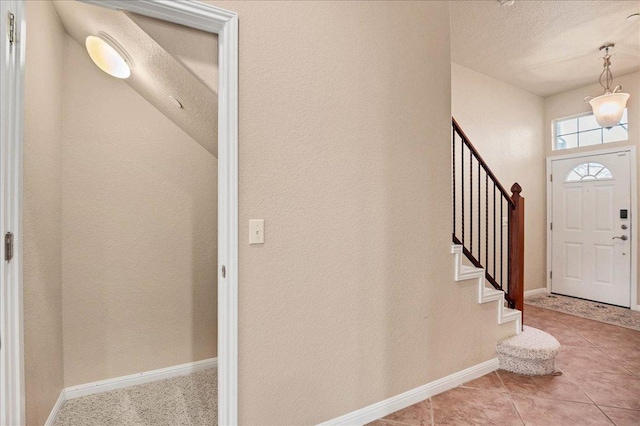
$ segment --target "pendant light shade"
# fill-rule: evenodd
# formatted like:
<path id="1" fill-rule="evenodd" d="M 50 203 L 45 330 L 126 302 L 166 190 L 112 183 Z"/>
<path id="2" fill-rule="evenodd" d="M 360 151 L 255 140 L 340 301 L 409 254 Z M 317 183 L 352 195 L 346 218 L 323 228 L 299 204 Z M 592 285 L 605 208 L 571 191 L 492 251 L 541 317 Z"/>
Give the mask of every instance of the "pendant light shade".
<path id="1" fill-rule="evenodd" d="M 611 65 L 611 57 L 609 50 L 613 48 L 615 44 L 611 43 L 600 46 L 600 51 L 605 50 L 604 61 L 604 68 L 599 79 L 600 85 L 606 90 L 603 95 L 593 98 L 589 97 L 585 98 L 591 106 L 595 119 L 600 126 L 606 128 L 610 128 L 619 124 L 624 112 L 628 100 L 631 95 L 619 92 L 621 86 L 616 86 L 612 92 L 611 88 L 613 80 L 613 76 L 610 69 Z"/>
<path id="2" fill-rule="evenodd" d="M 624 112 L 625 107 L 630 95 L 626 93 L 613 93 L 609 94 L 605 94 L 592 99 L 589 102 L 592 108 L 596 121 L 601 127 L 610 128 L 617 125 L 620 121 Z"/>

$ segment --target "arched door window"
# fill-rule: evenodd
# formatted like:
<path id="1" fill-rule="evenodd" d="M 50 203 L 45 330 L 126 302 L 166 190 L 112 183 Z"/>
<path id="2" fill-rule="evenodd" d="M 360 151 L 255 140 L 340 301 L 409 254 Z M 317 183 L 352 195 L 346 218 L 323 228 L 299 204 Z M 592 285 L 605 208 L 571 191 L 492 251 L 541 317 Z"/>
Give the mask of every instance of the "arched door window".
<path id="1" fill-rule="evenodd" d="M 572 182 L 576 181 L 589 180 L 612 179 L 613 177 L 609 169 L 603 164 L 595 162 L 590 162 L 586 163 L 583 163 L 575 167 L 567 176 L 565 180 L 567 182 Z"/>

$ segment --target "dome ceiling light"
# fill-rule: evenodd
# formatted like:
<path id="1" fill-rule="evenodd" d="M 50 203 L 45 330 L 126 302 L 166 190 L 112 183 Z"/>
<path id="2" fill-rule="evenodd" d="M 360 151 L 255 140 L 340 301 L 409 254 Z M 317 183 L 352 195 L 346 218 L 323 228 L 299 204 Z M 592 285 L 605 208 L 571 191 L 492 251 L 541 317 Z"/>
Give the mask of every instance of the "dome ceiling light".
<path id="1" fill-rule="evenodd" d="M 134 63 L 126 52 L 115 40 L 105 33 L 100 33 L 96 36 L 88 36 L 85 41 L 86 48 L 89 55 L 93 61 L 101 70 L 114 77 L 125 79 L 131 75 L 131 69 Z"/>
<path id="2" fill-rule="evenodd" d="M 508 7 L 513 5 L 515 2 L 515 0 L 497 0 L 500 5 L 504 7 Z"/>
<path id="3" fill-rule="evenodd" d="M 616 45 L 609 43 L 598 48 L 605 51 L 605 55 L 601 58 L 604 62 L 603 66 L 604 68 L 599 78 L 599 83 L 605 90 L 604 94 L 596 97 L 586 96 L 585 101 L 591 105 L 596 121 L 601 127 L 610 128 L 618 124 L 621 119 L 628 100 L 630 96 L 629 94 L 620 92 L 622 86 L 616 86 L 612 91 L 613 76 L 610 69 L 611 65 L 611 56 L 609 52 Z"/>

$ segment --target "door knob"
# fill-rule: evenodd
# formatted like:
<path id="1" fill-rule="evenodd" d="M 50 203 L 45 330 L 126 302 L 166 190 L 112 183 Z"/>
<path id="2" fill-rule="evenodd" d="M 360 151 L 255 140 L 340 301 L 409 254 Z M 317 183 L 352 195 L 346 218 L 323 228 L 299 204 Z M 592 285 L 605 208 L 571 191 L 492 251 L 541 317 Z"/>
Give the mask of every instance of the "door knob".
<path id="1" fill-rule="evenodd" d="M 619 237 L 614 237 L 611 239 L 620 239 L 624 241 L 628 240 L 628 237 L 625 235 L 623 235 Z"/>

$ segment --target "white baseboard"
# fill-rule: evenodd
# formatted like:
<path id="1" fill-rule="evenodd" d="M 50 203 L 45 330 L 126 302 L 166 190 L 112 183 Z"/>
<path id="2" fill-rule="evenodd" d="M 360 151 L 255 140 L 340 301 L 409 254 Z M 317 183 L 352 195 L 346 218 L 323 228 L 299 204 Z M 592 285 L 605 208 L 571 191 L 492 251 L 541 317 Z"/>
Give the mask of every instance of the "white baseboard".
<path id="1" fill-rule="evenodd" d="M 488 361 L 484 362 L 411 390 L 339 417 L 324 422 L 317 426 L 358 425 L 363 425 L 386 416 L 392 413 L 412 405 L 426 399 L 451 389 L 459 385 L 482 376 L 498 369 L 499 365 L 499 359 L 495 358 Z"/>
<path id="2" fill-rule="evenodd" d="M 44 426 L 53 426 L 56 422 L 60 411 L 63 405 L 66 400 L 65 389 L 63 389 L 60 394 L 45 423 Z"/>
<path id="3" fill-rule="evenodd" d="M 547 294 L 548 292 L 547 288 L 546 287 L 543 287 L 541 288 L 525 291 L 524 293 L 524 296 L 525 298 L 536 295 L 541 294 Z"/>
<path id="4" fill-rule="evenodd" d="M 203 360 L 179 365 L 115 378 L 69 387 L 64 390 L 67 400 L 89 395 L 123 388 L 184 375 L 212 368 L 217 368 L 217 358 Z"/>

